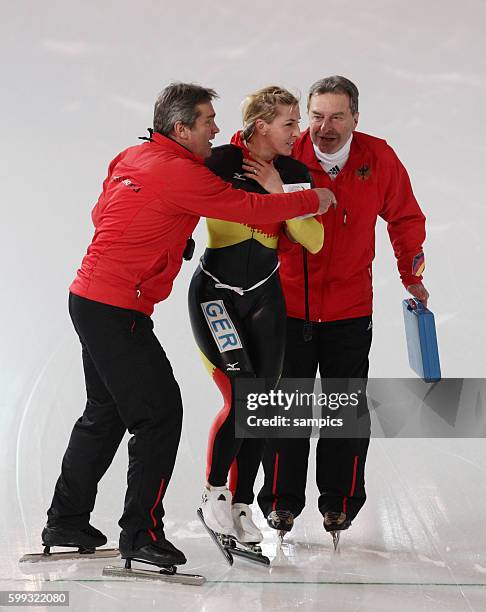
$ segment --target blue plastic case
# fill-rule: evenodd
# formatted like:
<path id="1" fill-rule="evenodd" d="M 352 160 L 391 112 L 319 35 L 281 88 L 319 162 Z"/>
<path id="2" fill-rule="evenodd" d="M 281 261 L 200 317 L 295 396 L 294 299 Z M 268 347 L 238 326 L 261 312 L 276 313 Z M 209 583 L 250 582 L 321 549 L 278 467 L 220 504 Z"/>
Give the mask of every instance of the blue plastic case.
<path id="1" fill-rule="evenodd" d="M 409 362 L 411 368 L 426 382 L 435 382 L 441 380 L 441 373 L 436 331 L 434 314 L 429 310 L 418 300 L 414 298 L 410 298 L 402 301 Z"/>

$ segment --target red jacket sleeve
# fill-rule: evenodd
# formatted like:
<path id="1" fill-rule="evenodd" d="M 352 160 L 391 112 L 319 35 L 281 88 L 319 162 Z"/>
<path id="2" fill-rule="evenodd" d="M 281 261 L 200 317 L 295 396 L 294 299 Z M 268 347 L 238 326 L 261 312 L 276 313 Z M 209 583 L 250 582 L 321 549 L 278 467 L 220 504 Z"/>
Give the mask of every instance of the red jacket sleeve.
<path id="1" fill-rule="evenodd" d="M 231 188 L 231 184 L 220 179 L 204 166 L 190 160 L 180 159 L 172 163 L 171 171 L 165 177 L 164 199 L 168 209 L 176 213 L 184 212 L 212 218 L 250 224 L 279 222 L 302 215 L 317 212 L 319 201 L 316 193 L 310 190 L 287 194 L 276 194 L 262 195 Z"/>
<path id="2" fill-rule="evenodd" d="M 424 268 L 424 258 L 422 246 L 425 239 L 425 218 L 414 196 L 409 178 L 406 170 L 391 147 L 387 145 L 384 198 L 384 205 L 379 215 L 387 222 L 389 236 L 397 261 L 398 268 L 402 282 L 405 287 L 415 283 L 421 282 Z"/>

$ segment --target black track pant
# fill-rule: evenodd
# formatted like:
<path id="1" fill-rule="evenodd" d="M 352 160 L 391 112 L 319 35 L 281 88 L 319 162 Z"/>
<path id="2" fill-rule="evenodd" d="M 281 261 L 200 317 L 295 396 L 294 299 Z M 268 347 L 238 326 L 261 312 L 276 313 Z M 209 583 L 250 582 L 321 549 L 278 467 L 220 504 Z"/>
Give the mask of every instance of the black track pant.
<path id="1" fill-rule="evenodd" d="M 126 430 L 132 434 L 128 446 L 129 459 L 128 480 L 124 511 L 119 523 L 122 528 L 120 544 L 126 547 L 138 547 L 158 539 L 162 532 L 163 498 L 173 470 L 182 424 L 182 405 L 179 388 L 166 355 L 154 334 L 151 318 L 139 312 L 106 305 L 71 294 L 69 298 L 70 315 L 81 343 L 87 395 L 87 403 L 83 415 L 76 421 L 62 463 L 62 469 L 48 514 L 48 524 L 82 528 L 87 525 L 94 506 L 98 483 L 111 463 Z"/>
<path id="2" fill-rule="evenodd" d="M 303 336 L 303 319 L 287 318 L 287 334 L 284 367 L 282 376 L 286 378 L 315 378 L 318 366 L 322 378 L 367 378 L 369 365 L 368 357 L 372 338 L 371 316 L 326 323 L 314 323 L 312 341 L 305 342 Z M 316 471 L 317 483 L 320 495 L 318 504 L 322 515 L 327 511 L 344 511 L 350 520 L 356 516 L 366 500 L 364 474 L 369 437 L 364 438 L 342 439 L 321 438 L 317 444 Z M 287 509 L 297 516 L 304 509 L 309 449 L 309 439 L 272 439 L 267 441 L 264 456 L 265 483 L 258 496 L 259 505 L 266 516 L 274 509 Z M 365 430 L 369 432 L 369 413 L 366 418 Z"/>
<path id="3" fill-rule="evenodd" d="M 189 310 L 192 329 L 198 346 L 204 357 L 209 370 L 223 396 L 224 406 L 215 419 L 209 433 L 206 478 L 210 485 L 225 486 L 231 468 L 230 488 L 233 493 L 233 502 L 251 504 L 254 498 L 253 487 L 262 456 L 264 439 L 235 438 L 235 413 L 234 390 L 235 378 L 248 377 L 266 378 L 266 387 L 275 388 L 281 374 L 284 350 L 286 314 L 284 301 L 278 275 L 274 275 L 260 287 L 241 296 L 231 290 L 215 288 L 215 281 L 198 269 L 192 279 L 189 292 Z M 238 341 L 232 337 L 233 330 L 237 333 Z M 237 347 L 231 349 L 231 342 L 237 342 Z"/>

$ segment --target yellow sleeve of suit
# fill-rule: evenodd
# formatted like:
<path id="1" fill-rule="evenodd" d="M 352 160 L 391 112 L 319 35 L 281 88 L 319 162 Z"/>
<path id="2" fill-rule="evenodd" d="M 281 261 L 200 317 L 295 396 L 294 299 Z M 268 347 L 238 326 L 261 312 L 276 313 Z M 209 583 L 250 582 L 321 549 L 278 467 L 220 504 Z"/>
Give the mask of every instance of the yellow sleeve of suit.
<path id="1" fill-rule="evenodd" d="M 314 217 L 310 218 L 304 219 L 292 219 L 286 221 L 286 232 L 290 239 L 299 243 L 311 253 L 315 254 L 320 251 L 324 243 L 324 226 Z"/>

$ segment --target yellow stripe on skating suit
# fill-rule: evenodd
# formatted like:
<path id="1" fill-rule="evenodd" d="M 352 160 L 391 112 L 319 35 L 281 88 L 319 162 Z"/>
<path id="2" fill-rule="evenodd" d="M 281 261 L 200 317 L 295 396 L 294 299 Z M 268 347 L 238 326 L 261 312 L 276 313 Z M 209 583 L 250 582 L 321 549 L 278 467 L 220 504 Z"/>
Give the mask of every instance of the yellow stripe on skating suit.
<path id="1" fill-rule="evenodd" d="M 266 247 L 276 249 L 278 242 L 278 235 L 270 235 L 262 232 L 247 225 L 239 223 L 207 218 L 208 242 L 208 248 L 216 249 L 235 245 L 252 238 L 256 240 Z"/>
<path id="2" fill-rule="evenodd" d="M 287 232 L 291 240 L 299 243 L 311 253 L 315 254 L 320 251 L 324 243 L 324 227 L 319 221 L 314 218 L 309 218 L 300 220 L 294 219 L 286 221 L 286 226 Z"/>
<path id="3" fill-rule="evenodd" d="M 210 362 L 203 352 L 199 349 L 199 352 L 203 363 L 210 376 L 213 377 L 214 371 L 216 370 L 216 366 Z"/>

